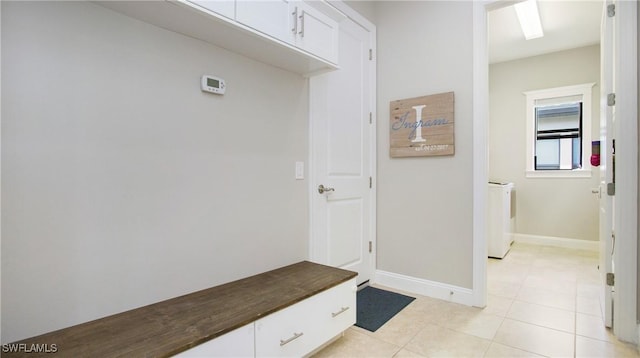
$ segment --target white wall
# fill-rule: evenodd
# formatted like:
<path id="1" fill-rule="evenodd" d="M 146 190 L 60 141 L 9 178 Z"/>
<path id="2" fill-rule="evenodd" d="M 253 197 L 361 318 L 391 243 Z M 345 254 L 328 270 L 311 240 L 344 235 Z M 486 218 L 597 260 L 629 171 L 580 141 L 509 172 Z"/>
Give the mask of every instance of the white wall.
<path id="1" fill-rule="evenodd" d="M 294 162 L 307 159 L 307 80 L 297 75 L 253 61 L 207 44 L 120 15 L 94 4 L 82 2 L 2 2 L 2 343 L 9 342 L 219 284 L 305 259 L 308 245 L 308 202 L 306 181 L 294 181 Z M 224 97 L 200 92 L 199 82 L 201 74 L 215 74 L 227 79 L 228 89 Z"/>
<path id="2" fill-rule="evenodd" d="M 377 193 L 378 197 L 377 228 L 378 252 L 377 261 L 378 269 L 415 278 L 468 288 L 472 288 L 472 120 L 472 2 L 389 1 L 376 3 L 376 21 L 378 37 L 378 174 Z M 440 93 L 451 91 L 455 94 L 455 156 L 407 158 L 389 158 L 389 133 L 390 101 Z"/>
<path id="3" fill-rule="evenodd" d="M 528 91 L 588 83 L 599 83 L 600 79 L 600 48 L 596 45 L 519 60 L 493 64 L 490 66 L 489 175 L 491 180 L 509 181 L 515 183 L 516 207 L 516 232 L 522 234 L 597 241 L 599 231 L 598 199 L 590 190 L 599 186 L 599 170 L 593 169 L 591 178 L 526 178 L 526 98 L 523 92 Z M 596 84 L 592 89 L 592 138 L 583 138 L 588 141 L 598 140 L 599 132 L 599 100 L 600 86 Z M 590 169 L 590 163 L 583 163 Z"/>

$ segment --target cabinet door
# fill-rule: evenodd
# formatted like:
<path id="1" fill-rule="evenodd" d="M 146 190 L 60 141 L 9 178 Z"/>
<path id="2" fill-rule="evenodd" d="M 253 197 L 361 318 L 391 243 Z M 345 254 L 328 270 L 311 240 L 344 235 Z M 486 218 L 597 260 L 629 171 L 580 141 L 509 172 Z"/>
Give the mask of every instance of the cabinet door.
<path id="1" fill-rule="evenodd" d="M 212 340 L 180 353 L 173 357 L 254 357 L 254 322 Z"/>
<path id="2" fill-rule="evenodd" d="M 295 25 L 294 18 L 295 14 L 290 11 L 288 0 L 265 0 L 261 1 L 249 0 L 236 0 L 236 21 L 237 21 L 258 31 L 290 44 L 294 42 L 294 29 Z"/>
<path id="3" fill-rule="evenodd" d="M 233 20 L 235 16 L 235 0 L 190 0 L 190 2 L 198 5 L 203 8 L 224 16 Z"/>
<path id="4" fill-rule="evenodd" d="M 338 23 L 318 10 L 303 2 L 296 2 L 298 18 L 296 42 L 296 46 L 312 54 L 334 63 L 338 63 Z"/>

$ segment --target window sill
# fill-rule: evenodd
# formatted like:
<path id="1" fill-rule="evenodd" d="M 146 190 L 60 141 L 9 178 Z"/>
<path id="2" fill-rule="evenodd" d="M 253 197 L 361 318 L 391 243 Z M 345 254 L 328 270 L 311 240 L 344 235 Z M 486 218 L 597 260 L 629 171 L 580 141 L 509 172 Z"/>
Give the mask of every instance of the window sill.
<path id="1" fill-rule="evenodd" d="M 526 170 L 526 178 L 592 178 L 592 169 L 577 169 L 575 170 Z"/>

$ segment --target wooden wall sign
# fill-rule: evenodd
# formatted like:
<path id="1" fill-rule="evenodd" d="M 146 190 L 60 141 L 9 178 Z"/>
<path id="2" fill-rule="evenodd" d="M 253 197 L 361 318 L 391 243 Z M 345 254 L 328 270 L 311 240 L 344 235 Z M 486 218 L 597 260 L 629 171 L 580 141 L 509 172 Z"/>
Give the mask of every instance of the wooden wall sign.
<path id="1" fill-rule="evenodd" d="M 390 157 L 438 156 L 454 154 L 454 92 L 444 93 L 414 98 L 391 101 L 390 106 Z"/>

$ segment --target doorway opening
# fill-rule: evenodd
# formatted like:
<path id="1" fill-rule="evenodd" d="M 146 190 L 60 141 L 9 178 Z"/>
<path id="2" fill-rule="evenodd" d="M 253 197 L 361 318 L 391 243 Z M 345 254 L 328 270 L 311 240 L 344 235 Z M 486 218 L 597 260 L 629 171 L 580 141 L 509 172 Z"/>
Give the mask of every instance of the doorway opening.
<path id="1" fill-rule="evenodd" d="M 514 305 L 508 314 L 517 315 L 519 306 L 534 305 L 527 310 L 559 310 L 557 314 L 569 312 L 568 316 L 574 317 L 573 329 L 586 322 L 599 322 L 597 332 L 604 335 L 605 315 L 601 305 L 602 284 L 597 271 L 600 234 L 600 170 L 585 159 L 591 156 L 591 143 L 600 140 L 600 114 L 601 50 L 600 45 L 603 2 L 575 3 L 537 2 L 545 35 L 541 38 L 526 40 L 520 28 L 515 8 L 510 4 L 494 6 L 487 12 L 489 112 L 487 127 L 488 137 L 488 181 L 513 183 L 513 219 L 510 227 L 516 245 L 500 264 L 490 259 L 487 270 L 489 300 L 494 293 L 511 296 Z M 529 99 L 543 92 L 576 87 L 584 84 L 594 85 L 592 93 L 581 99 L 558 95 Z M 563 112 L 554 108 L 570 102 L 581 114 L 578 126 Z M 534 120 L 537 107 L 548 108 L 541 124 Z M 583 121 L 583 106 L 592 113 L 591 123 Z M 566 20 L 579 17 L 581 22 Z M 565 166 L 561 165 L 564 157 L 568 158 Z M 573 295 L 563 290 L 573 288 Z M 544 319 L 543 313 L 533 319 Z M 568 144 L 563 152 L 562 143 Z M 582 142 L 575 146 L 576 138 Z M 514 286 L 508 287 L 511 279 Z"/>

